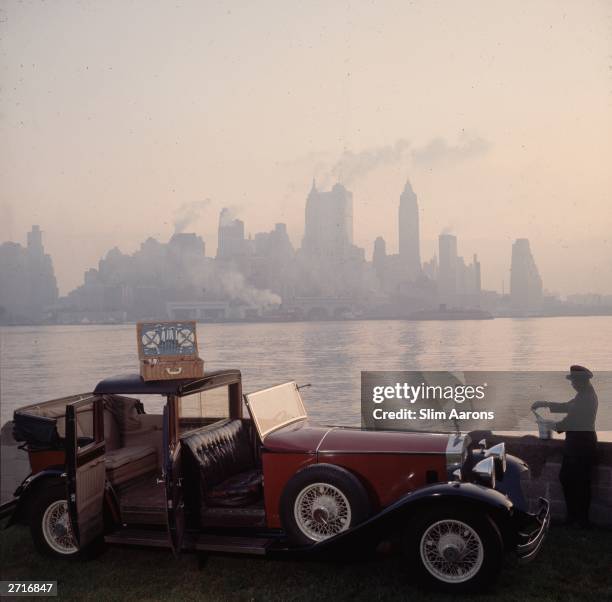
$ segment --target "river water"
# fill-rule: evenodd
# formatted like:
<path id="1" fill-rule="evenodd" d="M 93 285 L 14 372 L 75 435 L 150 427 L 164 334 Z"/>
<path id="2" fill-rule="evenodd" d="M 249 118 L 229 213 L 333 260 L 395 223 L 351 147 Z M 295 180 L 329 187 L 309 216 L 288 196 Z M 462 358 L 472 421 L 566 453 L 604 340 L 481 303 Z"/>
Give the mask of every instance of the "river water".
<path id="1" fill-rule="evenodd" d="M 198 329 L 199 348 L 207 370 L 236 367 L 242 370 L 245 392 L 290 380 L 313 385 L 302 392 L 310 415 L 317 421 L 338 424 L 360 424 L 360 371 L 365 370 L 489 370 L 526 371 L 541 370 L 564 371 L 573 363 L 583 364 L 595 371 L 612 370 L 612 316 L 523 319 L 500 319 L 480 321 L 358 321 L 232 324 L 199 324 Z M 91 391 L 99 380 L 109 376 L 138 370 L 135 329 L 133 325 L 104 326 L 83 325 L 79 326 L 11 327 L 0 329 L 0 396 L 2 424 L 11 418 L 14 409 L 23 405 L 76 393 Z M 612 400 L 600 397 L 600 417 L 612 410 Z"/>

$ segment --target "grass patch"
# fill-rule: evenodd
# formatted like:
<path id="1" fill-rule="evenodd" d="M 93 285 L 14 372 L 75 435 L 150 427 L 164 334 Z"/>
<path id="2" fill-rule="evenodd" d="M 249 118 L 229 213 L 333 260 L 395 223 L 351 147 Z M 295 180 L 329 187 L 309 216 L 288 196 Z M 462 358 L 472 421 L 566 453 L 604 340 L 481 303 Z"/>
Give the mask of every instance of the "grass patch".
<path id="1" fill-rule="evenodd" d="M 13 527 L 0 533 L 0 562 L 2 579 L 39 580 L 58 579 L 59 597 L 63 600 L 331 600 L 452 600 L 452 597 L 424 591 L 411 584 L 409 567 L 403 566 L 399 557 L 389 556 L 353 564 L 326 563 L 313 561 L 283 561 L 244 557 L 210 556 L 201 567 L 199 555 L 187 553 L 176 561 L 168 550 L 108 546 L 97 559 L 86 561 L 67 561 L 43 558 L 34 551 L 28 528 Z M 480 601 L 572 601 L 612 599 L 612 532 L 602 530 L 582 531 L 556 526 L 550 532 L 541 554 L 533 563 L 522 567 L 506 566 L 494 591 L 476 598 Z"/>

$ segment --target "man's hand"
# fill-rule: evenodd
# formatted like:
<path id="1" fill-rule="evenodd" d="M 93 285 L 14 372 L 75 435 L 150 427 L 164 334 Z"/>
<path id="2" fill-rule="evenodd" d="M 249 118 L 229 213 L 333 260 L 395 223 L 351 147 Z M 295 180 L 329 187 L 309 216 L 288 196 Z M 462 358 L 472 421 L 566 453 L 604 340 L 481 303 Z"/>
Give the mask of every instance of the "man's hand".
<path id="1" fill-rule="evenodd" d="M 549 406 L 549 402 L 545 401 L 536 401 L 531 405 L 531 409 L 534 410 L 541 408 L 547 407 Z"/>

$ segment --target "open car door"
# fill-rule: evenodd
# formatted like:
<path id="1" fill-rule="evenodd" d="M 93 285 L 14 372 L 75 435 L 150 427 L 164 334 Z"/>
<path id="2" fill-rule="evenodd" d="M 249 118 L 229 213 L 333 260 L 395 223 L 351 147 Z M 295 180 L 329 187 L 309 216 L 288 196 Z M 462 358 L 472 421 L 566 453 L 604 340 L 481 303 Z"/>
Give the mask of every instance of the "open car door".
<path id="1" fill-rule="evenodd" d="M 164 408 L 163 421 L 163 462 L 166 493 L 168 534 L 171 548 L 176 557 L 182 548 L 185 524 L 184 507 L 182 481 L 182 454 L 181 443 L 179 438 L 177 398 L 172 396 Z"/>
<path id="2" fill-rule="evenodd" d="M 99 396 L 89 396 L 70 403 L 66 406 L 65 424 L 68 507 L 72 531 L 77 545 L 81 550 L 103 533 L 104 524 L 103 517 L 103 506 L 105 487 L 105 452 L 103 407 L 103 398 Z"/>

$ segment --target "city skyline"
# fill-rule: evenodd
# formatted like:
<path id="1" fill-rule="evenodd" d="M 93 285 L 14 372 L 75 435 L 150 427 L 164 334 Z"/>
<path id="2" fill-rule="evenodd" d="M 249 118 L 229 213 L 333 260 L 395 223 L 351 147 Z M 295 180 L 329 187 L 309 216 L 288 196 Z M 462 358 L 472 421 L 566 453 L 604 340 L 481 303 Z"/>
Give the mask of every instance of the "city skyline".
<path id="1" fill-rule="evenodd" d="M 40 227 L 35 224 L 27 236 L 27 247 L 11 242 L 0 244 L 0 321 L 7 323 L 74 323 L 91 322 L 114 323 L 140 319 L 183 318 L 218 321 L 271 319 L 276 320 L 381 318 L 394 319 L 484 319 L 501 316 L 563 315 L 578 312 L 604 313 L 612 310 L 612 296 L 574 295 L 564 301 L 546 292 L 528 238 L 514 239 L 511 251 L 509 295 L 483 288 L 481 262 L 475 252 L 469 264 L 459 252 L 458 237 L 446 231 L 439 233 L 437 251 L 427 260 L 421 262 L 419 199 L 408 179 L 398 197 L 396 227 L 399 253 L 389 255 L 384 237 L 378 235 L 373 245 L 372 261 L 367 261 L 365 250 L 354 244 L 353 193 L 338 182 L 328 190 L 319 189 L 314 179 L 304 205 L 304 234 L 301 246 L 294 248 L 283 222 L 277 222 L 272 230 L 246 235 L 245 224 L 230 208 L 221 209 L 218 219 L 218 245 L 215 254 L 206 255 L 207 242 L 191 229 L 208 202 L 185 206 L 175 222 L 174 232 L 166 243 L 148 236 L 134 253 L 128 255 L 114 246 L 99 259 L 97 266 L 85 270 L 82 283 L 64 297 L 59 295 L 51 256 L 44 249 Z"/>
<path id="2" fill-rule="evenodd" d="M 515 237 L 529 238 L 548 288 L 563 294 L 589 290 L 606 294 L 612 287 L 611 193 L 612 115 L 609 82 L 609 4 L 596 0 L 576 4 L 539 0 L 529 10 L 502 2 L 444 3 L 386 1 L 376 5 L 278 2 L 225 7 L 189 1 L 177 5 L 135 3 L 7 2 L 3 3 L 2 94 L 0 216 L 0 240 L 19 240 L 34 222 L 45 230 L 47 250 L 53 255 L 61 293 L 71 290 L 105 251 L 116 246 L 131 254 L 149 234 L 168 241 L 184 205 L 206 205 L 194 229 L 203 235 L 210 249 L 215 249 L 218 213 L 223 206 L 236 210 L 251 232 L 260 232 L 281 220 L 295 248 L 302 244 L 303 198 L 313 174 L 322 189 L 339 180 L 353 192 L 354 242 L 371 256 L 373 241 L 382 234 L 389 254 L 396 253 L 396 195 L 409 175 L 421 198 L 421 257 L 430 258 L 445 227 L 460 234 L 460 254 L 483 256 L 482 279 L 488 288 L 509 287 L 508 249 Z"/>
<path id="3" fill-rule="evenodd" d="M 364 251 L 364 258 L 370 262 L 374 261 L 376 244 L 379 238 L 383 240 L 386 253 L 394 249 L 399 253 L 394 257 L 401 257 L 402 221 L 406 222 L 410 231 L 404 235 L 405 240 L 411 240 L 404 246 L 411 245 L 412 259 L 406 257 L 406 249 L 403 261 L 408 261 L 409 267 L 401 267 L 410 278 L 416 276 L 415 265 L 419 265 L 426 271 L 430 262 L 439 258 L 440 252 L 440 238 L 448 234 L 457 239 L 454 232 L 448 226 L 433 240 L 428 240 L 425 246 L 430 252 L 422 252 L 420 228 L 422 210 L 417 203 L 417 196 L 412 188 L 409 176 L 399 197 L 399 203 L 396 208 L 397 222 L 394 236 L 387 238 L 378 236 L 365 247 L 356 246 Z M 217 246 L 192 227 L 201 222 L 203 214 L 211 209 L 212 203 L 208 200 L 201 202 L 187 203 L 181 206 L 174 217 L 172 232 L 181 232 L 191 228 L 194 233 L 202 237 L 210 257 L 223 258 L 223 250 L 219 256 L 219 249 L 223 247 L 223 241 L 219 241 L 217 227 L 215 236 L 211 237 Z M 239 215 L 235 215 L 236 208 L 222 207 L 219 212 L 218 223 L 226 221 L 233 224 L 234 235 L 247 239 L 258 235 L 249 229 Z M 486 281 L 486 289 L 504 294 L 510 290 L 512 278 L 511 274 L 512 250 L 508 254 L 507 266 L 499 283 Z M 548 293 L 566 296 L 585 294 L 610 294 L 612 286 L 600 292 L 596 289 L 574 289 L 569 293 L 564 294 L 559 291 L 544 287 Z M 291 239 L 284 222 L 276 222 L 277 226 L 282 224 L 290 244 L 298 249 L 308 237 L 304 220 L 303 235 L 298 237 L 298 246 Z M 325 197 L 333 193 L 334 187 L 344 188 L 339 181 L 327 191 L 320 189 L 313 177 L 309 197 L 315 192 L 321 193 Z M 111 250 L 117 248 L 128 253 L 136 249 L 139 242 L 133 240 L 123 249 L 117 246 L 107 249 L 98 259 L 102 258 Z M 478 248 L 474 248 L 474 244 L 467 244 L 463 237 L 459 236 L 462 240 L 462 248 L 469 246 L 474 250 L 466 255 L 475 257 L 480 254 Z M 71 289 L 59 289 L 60 295 L 66 295 L 83 282 L 82 278 Z M 512 246 L 518 239 L 511 236 L 503 243 Z M 412 206 L 402 214 L 402 206 L 406 206 L 407 199 Z M 84 269 L 83 274 L 98 264 L 96 260 L 93 265 L 89 265 Z M 350 191 L 351 205 L 351 223 L 353 220 L 352 199 L 354 194 Z M 10 242 L 19 244 L 19 240 L 7 240 L 0 243 Z M 482 282 L 481 267 L 479 263 L 479 278 Z M 60 282 L 56 268 L 56 280 Z M 353 238 L 352 227 L 349 238 Z M 230 227 L 228 236 L 232 236 Z M 225 244 L 233 245 L 231 241 Z"/>
<path id="4" fill-rule="evenodd" d="M 488 289 L 500 292 L 508 291 L 510 287 L 511 275 L 509 267 L 511 254 L 508 249 L 516 238 L 509 231 L 502 239 L 480 238 L 472 238 L 460 235 L 462 252 L 468 256 L 476 254 L 487 254 L 490 260 L 490 264 L 485 264 L 483 277 Z M 214 256 L 219 244 L 217 237 L 217 229 L 212 230 L 202 223 L 211 221 L 210 217 L 213 212 L 222 213 L 225 209 L 230 215 L 240 211 L 240 206 L 224 207 L 207 199 L 202 202 L 198 201 L 181 204 L 171 216 L 163 222 L 165 228 L 152 234 L 156 238 L 163 239 L 172 235 L 176 228 L 176 224 L 186 207 L 196 207 L 188 223 L 196 226 L 193 230 L 205 239 L 207 249 L 211 250 L 210 256 Z M 612 278 L 612 255 L 610 255 L 610 263 L 606 261 L 608 244 L 612 249 L 612 238 L 599 241 L 605 254 L 584 267 L 586 272 L 595 269 L 597 259 L 603 261 L 602 278 L 595 280 L 592 286 L 579 287 L 575 284 L 576 280 L 565 280 L 570 286 L 548 286 L 547 291 L 564 296 L 584 293 L 609 294 L 612 290 L 612 280 L 608 283 L 606 277 L 609 270 Z M 71 277 L 66 277 L 65 270 L 55 267 L 60 293 L 65 295 L 76 287 L 82 280 L 82 273 L 96 264 L 97 260 L 85 265 L 80 277 L 76 273 L 75 262 L 71 262 Z M 438 235 L 431 232 L 431 228 L 427 228 L 429 235 L 419 234 L 420 249 L 419 254 L 423 264 L 436 254 L 438 249 Z M 387 251 L 399 252 L 400 240 L 397 234 L 397 226 L 387 225 L 384 229 L 388 235 L 384 237 Z M 375 237 L 362 245 L 363 236 L 356 236 L 357 246 L 364 249 L 366 259 L 372 262 L 376 232 Z M 299 231 L 299 224 L 294 224 L 292 232 L 287 225 L 289 239 L 294 246 L 299 246 L 303 240 L 305 230 Z M 134 239 L 108 248 L 102 251 L 102 255 L 112 248 L 117 247 L 126 252 L 133 252 L 139 243 Z M 424 222 L 428 225 L 427 219 L 423 219 L 423 215 L 431 219 L 431 210 L 420 208 L 418 214 L 420 223 Z M 244 219 L 242 223 L 246 237 L 256 234 Z M 546 256 L 546 248 L 536 239 L 535 244 L 538 254 Z M 63 238 L 61 243 L 71 251 L 73 247 L 70 238 Z M 443 233 L 458 233 L 458 230 L 447 225 L 441 229 Z M 556 241 L 562 243 L 558 250 L 565 251 L 573 247 L 565 241 Z M 82 237 L 78 232 L 72 232 L 75 242 Z M 0 242 L 19 242 L 18 236 Z M 386 211 L 389 217 L 393 217 L 393 212 Z M 360 230 L 358 221 L 356 231 Z M 594 241 L 582 241 L 586 244 Z M 449 224 L 454 221 L 450 217 Z M 410 183 L 410 177 L 405 182 Z M 395 213 L 400 208 L 396 206 Z M 54 247 L 48 244 L 48 248 Z"/>
<path id="5" fill-rule="evenodd" d="M 410 178 L 406 179 L 397 207 L 396 237 L 388 240 L 378 235 L 366 249 L 352 244 L 354 227 L 353 212 L 353 194 L 338 181 L 328 190 L 323 190 L 313 177 L 310 191 L 306 198 L 304 226 L 300 245 L 294 245 L 289 236 L 285 222 L 275 222 L 273 231 L 285 237 L 289 248 L 317 254 L 326 261 L 330 256 L 343 254 L 342 248 L 353 248 L 358 257 L 376 268 L 376 250 L 389 261 L 393 261 L 394 280 L 415 281 L 421 273 L 439 283 L 441 295 L 448 289 L 448 281 L 456 279 L 455 262 L 463 260 L 458 251 L 458 236 L 447 227 L 437 236 L 435 248 L 430 255 L 422 254 L 420 242 L 420 208 L 417 195 L 413 189 Z M 200 221 L 203 212 L 211 204 L 207 201 L 183 206 L 180 215 L 174 222 L 174 234 L 183 233 L 196 238 L 189 244 L 201 245 L 201 257 L 212 257 L 222 260 L 248 254 L 245 244 L 249 241 L 256 245 L 259 237 L 268 236 L 265 232 L 251 232 L 235 210 L 225 207 L 219 211 L 216 250 L 202 235 L 192 227 Z M 513 238 L 508 256 L 507 278 L 503 280 L 501 288 L 488 284 L 481 288 L 503 294 L 511 292 L 517 245 L 526 245 L 526 258 L 519 261 L 532 263 L 540 283 L 539 287 L 540 293 L 559 294 L 544 287 L 533 258 L 529 240 L 525 238 Z M 473 252 L 474 262 L 468 266 L 464 264 L 466 269 L 477 269 L 478 290 L 482 285 L 481 265 L 477 258 L 479 253 Z M 40 243 L 42 231 L 37 225 L 27 234 L 28 248 L 34 235 Z M 113 247 L 102 254 L 96 265 L 114 251 L 126 252 L 118 247 Z M 339 233 L 333 230 L 344 220 L 351 226 L 342 226 L 344 231 Z M 592 290 L 584 290 L 571 293 L 575 295 L 598 294 Z M 83 270 L 85 277 L 96 266 L 92 265 Z M 340 209 L 333 209 L 334 200 L 340 203 Z M 59 295 L 65 295 L 74 290 L 62 291 L 58 289 Z M 399 252 L 394 255 L 387 252 L 394 247 Z M 6 243 L 20 244 L 16 241 L 0 241 L 0 245 Z M 312 203 L 317 203 L 316 211 L 312 209 Z M 83 276 L 75 289 L 84 282 Z M 145 244 L 136 242 L 132 246 Z"/>

